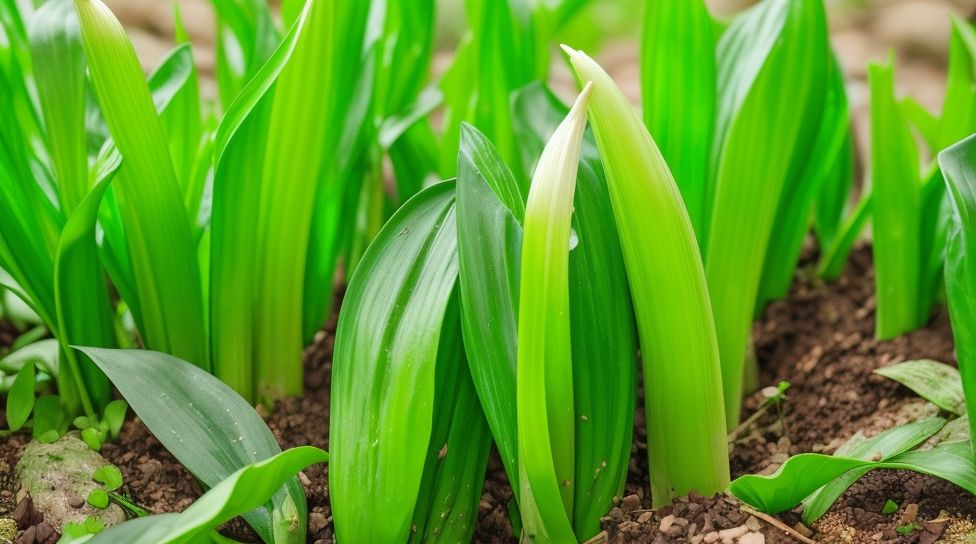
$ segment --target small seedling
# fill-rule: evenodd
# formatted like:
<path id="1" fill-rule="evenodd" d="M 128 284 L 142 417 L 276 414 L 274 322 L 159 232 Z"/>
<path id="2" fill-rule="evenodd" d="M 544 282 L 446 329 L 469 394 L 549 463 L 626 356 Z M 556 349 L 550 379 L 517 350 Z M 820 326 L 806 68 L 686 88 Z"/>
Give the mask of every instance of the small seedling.
<path id="1" fill-rule="evenodd" d="M 80 416 L 74 419 L 73 425 L 81 431 L 81 438 L 92 450 L 99 451 L 104 442 L 116 439 L 123 425 L 128 405 L 124 400 L 116 400 L 109 403 L 105 408 L 101 420 L 84 416 Z"/>
<path id="2" fill-rule="evenodd" d="M 908 523 L 900 526 L 895 529 L 898 534 L 902 536 L 905 536 L 916 530 L 921 528 L 921 526 L 915 523 Z"/>
<path id="3" fill-rule="evenodd" d="M 95 470 L 92 476 L 92 480 L 104 486 L 95 489 L 90 492 L 86 500 L 93 507 L 99 509 L 106 509 L 112 501 L 137 517 L 146 517 L 149 512 L 133 503 L 130 499 L 117 491 L 123 486 L 123 478 L 121 472 L 115 465 L 105 465 Z"/>
<path id="4" fill-rule="evenodd" d="M 74 542 L 77 539 L 84 539 L 90 535 L 96 534 L 102 531 L 105 527 L 102 521 L 95 517 L 89 516 L 83 522 L 69 523 L 64 525 L 62 533 L 62 541 Z"/>
<path id="5" fill-rule="evenodd" d="M 882 514 L 886 515 L 890 515 L 896 512 L 899 507 L 897 503 L 889 499 L 884 505 L 882 510 Z"/>

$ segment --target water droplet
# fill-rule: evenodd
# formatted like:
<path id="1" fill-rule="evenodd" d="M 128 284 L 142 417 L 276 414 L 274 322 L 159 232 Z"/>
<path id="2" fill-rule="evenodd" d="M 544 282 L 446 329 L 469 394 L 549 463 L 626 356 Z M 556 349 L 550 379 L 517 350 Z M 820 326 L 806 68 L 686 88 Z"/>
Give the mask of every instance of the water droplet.
<path id="1" fill-rule="evenodd" d="M 579 239 L 575 229 L 571 229 L 569 241 L 569 251 L 574 250 L 579 244 Z"/>

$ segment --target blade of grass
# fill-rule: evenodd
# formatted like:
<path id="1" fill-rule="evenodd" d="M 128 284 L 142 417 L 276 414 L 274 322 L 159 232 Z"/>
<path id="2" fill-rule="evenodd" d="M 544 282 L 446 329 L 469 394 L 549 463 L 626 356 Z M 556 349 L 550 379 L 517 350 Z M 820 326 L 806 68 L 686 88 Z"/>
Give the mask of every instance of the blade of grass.
<path id="1" fill-rule="evenodd" d="M 140 303 L 144 341 L 148 347 L 163 350 L 195 363 L 206 369 L 210 368 L 209 353 L 203 311 L 202 289 L 190 224 L 170 157 L 165 135 L 132 45 L 118 20 L 100 0 L 76 0 L 91 78 L 105 118 L 124 161 L 115 184 Z"/>
<path id="2" fill-rule="evenodd" d="M 716 43 L 715 26 L 704 0 L 689 0 L 678 2 L 647 2 L 644 22 L 641 61 L 641 75 L 644 121 L 668 163 L 681 192 L 696 234 L 700 237 L 705 225 L 704 211 L 709 159 L 715 121 L 716 98 Z"/>
<path id="3" fill-rule="evenodd" d="M 884 65 L 875 64 L 869 65 L 869 80 L 871 88 L 871 171 L 873 235 L 873 247 L 876 275 L 876 336 L 880 339 L 888 339 L 917 328 L 920 324 L 918 315 L 920 246 L 920 170 L 917 148 L 909 127 L 895 99 L 893 59 Z"/>
<path id="4" fill-rule="evenodd" d="M 639 117 L 607 74 L 594 61 L 581 52 L 567 50 L 579 80 L 595 82 L 589 114 L 606 171 L 609 191 L 636 315 L 644 366 L 645 384 L 649 384 L 645 409 L 648 423 L 648 451 L 654 504 L 660 506 L 693 489 L 707 495 L 724 488 L 730 479 L 718 348 L 702 263 L 694 232 L 677 188 L 665 162 Z"/>
<path id="5" fill-rule="evenodd" d="M 792 181 L 790 165 L 794 147 L 805 151 L 812 144 L 819 125 L 828 70 L 829 53 L 824 9 L 821 0 L 767 0 L 734 21 L 719 42 L 719 108 L 713 160 L 713 188 L 708 215 L 711 226 L 704 245 L 704 261 L 719 345 L 728 429 L 738 426 L 742 392 L 743 366 L 765 256 L 775 223 L 775 217 L 787 184 Z M 782 93 L 782 81 L 790 81 L 793 92 Z"/>

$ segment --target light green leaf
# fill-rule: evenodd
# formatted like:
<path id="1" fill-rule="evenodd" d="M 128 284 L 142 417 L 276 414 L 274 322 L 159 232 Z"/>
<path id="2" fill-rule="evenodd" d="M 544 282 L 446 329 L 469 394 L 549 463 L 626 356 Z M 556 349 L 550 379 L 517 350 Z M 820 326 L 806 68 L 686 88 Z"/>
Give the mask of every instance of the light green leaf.
<path id="1" fill-rule="evenodd" d="M 401 208 L 380 232 L 359 264 L 347 290 L 337 332 L 333 371 L 333 395 L 331 401 L 330 440 L 333 445 L 330 489 L 338 539 L 359 542 L 390 542 L 407 540 L 432 428 L 437 352 L 446 309 L 457 278 L 457 259 L 453 183 L 440 183 L 420 193 Z M 386 521 L 382 524 L 371 523 L 381 515 Z"/>
<path id="2" fill-rule="evenodd" d="M 876 369 L 875 373 L 896 381 L 914 391 L 920 396 L 936 405 L 941 409 L 957 415 L 965 415 L 966 411 L 965 399 L 963 394 L 961 377 L 957 369 L 944 363 L 930 360 L 912 360 Z"/>
<path id="3" fill-rule="evenodd" d="M 654 384 L 646 406 L 652 495 L 656 505 L 668 504 L 671 499 L 695 489 L 706 495 L 726 487 L 729 471 L 718 351 L 709 297 L 695 235 L 678 190 L 664 160 L 639 117 L 607 74 L 585 54 L 567 49 L 579 81 L 595 83 L 589 114 L 606 171 L 608 186 L 634 306 L 644 364 L 645 383 Z"/>

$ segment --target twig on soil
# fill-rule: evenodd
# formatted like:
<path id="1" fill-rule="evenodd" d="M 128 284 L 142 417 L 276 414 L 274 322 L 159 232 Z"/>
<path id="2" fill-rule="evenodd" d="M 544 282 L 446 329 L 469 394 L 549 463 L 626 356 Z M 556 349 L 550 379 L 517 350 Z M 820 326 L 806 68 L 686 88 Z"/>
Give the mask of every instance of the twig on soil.
<path id="1" fill-rule="evenodd" d="M 817 544 L 813 540 L 805 536 L 776 518 L 767 514 L 755 510 L 745 505 L 740 505 L 739 507 L 741 511 L 756 517 L 789 534 L 804 544 Z"/>

